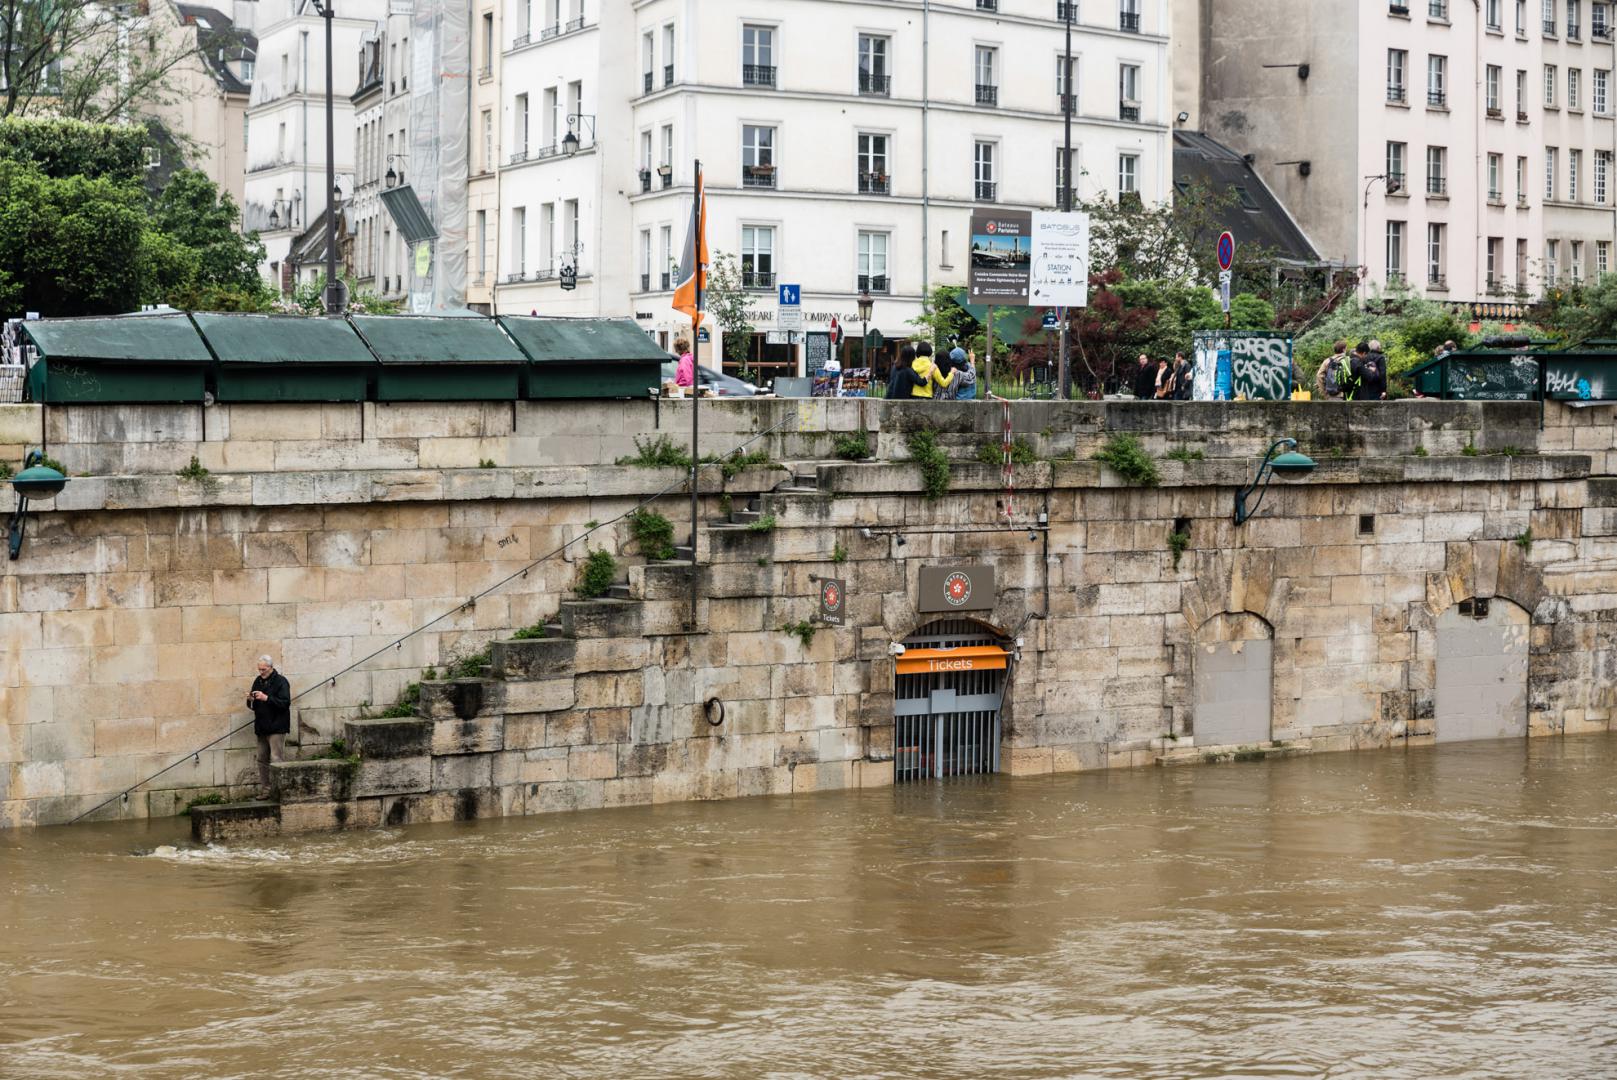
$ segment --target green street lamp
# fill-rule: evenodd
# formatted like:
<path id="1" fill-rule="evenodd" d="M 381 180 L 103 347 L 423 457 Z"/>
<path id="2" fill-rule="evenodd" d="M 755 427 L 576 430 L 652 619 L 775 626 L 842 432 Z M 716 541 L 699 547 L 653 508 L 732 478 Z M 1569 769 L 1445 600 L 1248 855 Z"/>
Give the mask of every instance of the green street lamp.
<path id="1" fill-rule="evenodd" d="M 1274 473 L 1278 472 L 1290 475 L 1306 474 L 1316 468 L 1316 462 L 1311 458 L 1296 451 L 1297 441 L 1289 437 L 1276 440 L 1266 453 L 1252 484 L 1235 492 L 1234 523 L 1239 526 L 1256 513 Z M 1258 497 L 1249 509 L 1247 499 L 1255 493 Z M 1282 447 L 1290 447 L 1288 451 L 1277 456 L 1275 451 Z"/>
<path id="2" fill-rule="evenodd" d="M 58 495 L 69 481 L 68 477 L 56 469 L 45 465 L 43 452 L 33 450 L 26 453 L 23 470 L 10 480 L 17 496 L 17 505 L 9 523 L 9 554 L 12 561 L 19 558 L 24 535 L 28 498 L 48 499 Z"/>

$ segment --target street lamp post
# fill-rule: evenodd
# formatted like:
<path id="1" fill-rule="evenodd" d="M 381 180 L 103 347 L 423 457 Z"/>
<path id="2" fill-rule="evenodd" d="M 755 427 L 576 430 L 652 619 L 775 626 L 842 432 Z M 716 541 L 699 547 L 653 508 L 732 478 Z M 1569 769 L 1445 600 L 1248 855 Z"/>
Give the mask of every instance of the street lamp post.
<path id="1" fill-rule="evenodd" d="M 334 0 L 310 0 L 325 23 L 325 108 L 326 130 L 326 272 L 325 307 L 327 315 L 340 316 L 344 312 L 347 302 L 347 290 L 337 273 L 337 249 L 336 238 L 337 192 L 335 171 L 334 108 L 333 86 L 334 76 L 333 40 Z"/>
<path id="2" fill-rule="evenodd" d="M 873 309 L 873 298 L 868 287 L 861 290 L 857 299 L 857 313 L 862 323 L 861 366 L 867 368 L 872 366 L 868 355 L 869 339 L 869 323 Z"/>
<path id="3" fill-rule="evenodd" d="M 1065 52 L 1063 62 L 1063 98 L 1064 136 L 1061 203 L 1062 210 L 1069 213 L 1073 210 L 1072 167 L 1072 104 L 1073 100 L 1072 79 L 1072 28 L 1077 0 L 1068 0 L 1063 9 L 1065 28 Z M 1070 398 L 1070 375 L 1068 309 L 1062 306 L 1059 311 L 1059 341 L 1057 394 L 1062 399 Z"/>

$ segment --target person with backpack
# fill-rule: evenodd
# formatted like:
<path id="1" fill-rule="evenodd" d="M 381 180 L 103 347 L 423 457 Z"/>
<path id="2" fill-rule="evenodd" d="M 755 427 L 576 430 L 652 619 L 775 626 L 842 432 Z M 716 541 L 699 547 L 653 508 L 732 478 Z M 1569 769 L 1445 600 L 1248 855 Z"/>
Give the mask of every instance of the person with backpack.
<path id="1" fill-rule="evenodd" d="M 1339 379 L 1345 399 L 1351 401 L 1383 400 L 1386 394 L 1385 357 L 1379 350 L 1379 341 L 1361 341 L 1354 351 L 1354 356 L 1345 379 Z"/>
<path id="2" fill-rule="evenodd" d="M 977 396 L 977 375 L 974 365 L 974 353 L 958 349 L 953 350 L 962 354 L 957 361 L 954 373 L 955 389 L 954 400 L 975 400 Z"/>
<path id="3" fill-rule="evenodd" d="M 1316 377 L 1316 388 L 1321 398 L 1329 400 L 1340 400 L 1343 396 L 1341 380 L 1348 363 L 1347 354 L 1347 341 L 1338 339 L 1333 345 L 1333 353 L 1321 362 Z"/>
<path id="4" fill-rule="evenodd" d="M 904 345 L 901 349 L 892 369 L 885 397 L 890 400 L 908 400 L 914 398 L 914 389 L 919 380 L 912 366 L 916 354 L 913 346 Z"/>

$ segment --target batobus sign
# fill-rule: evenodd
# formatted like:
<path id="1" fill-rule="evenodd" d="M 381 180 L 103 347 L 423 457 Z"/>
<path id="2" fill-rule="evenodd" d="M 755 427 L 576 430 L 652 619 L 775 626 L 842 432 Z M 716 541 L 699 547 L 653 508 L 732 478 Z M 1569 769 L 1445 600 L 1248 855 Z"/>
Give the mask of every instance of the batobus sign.
<path id="1" fill-rule="evenodd" d="M 821 621 L 829 625 L 839 626 L 844 625 L 846 602 L 845 582 L 841 579 L 819 579 L 819 616 Z"/>
<path id="2" fill-rule="evenodd" d="M 996 583 L 994 566 L 972 564 L 922 568 L 920 572 L 920 592 L 918 611 L 923 613 L 989 611 L 996 605 Z"/>
<path id="3" fill-rule="evenodd" d="M 968 273 L 968 301 L 972 303 L 1023 306 L 1085 307 L 1089 264 L 1090 221 L 1087 213 L 977 211 L 971 217 L 970 259 Z"/>

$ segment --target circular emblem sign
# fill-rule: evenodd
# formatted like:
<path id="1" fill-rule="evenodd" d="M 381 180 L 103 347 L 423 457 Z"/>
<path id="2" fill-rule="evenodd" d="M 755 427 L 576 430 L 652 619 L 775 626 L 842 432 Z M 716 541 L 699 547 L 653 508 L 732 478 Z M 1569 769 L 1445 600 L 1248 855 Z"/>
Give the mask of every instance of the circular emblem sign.
<path id="1" fill-rule="evenodd" d="M 966 573 L 957 571 L 948 575 L 944 582 L 944 589 L 945 599 L 948 604 L 955 607 L 960 607 L 969 601 L 972 594 L 972 585 L 970 577 Z"/>
<path id="2" fill-rule="evenodd" d="M 828 581 L 821 584 L 821 600 L 823 609 L 828 613 L 835 613 L 839 611 L 842 599 L 839 583 L 835 581 Z"/>
<path id="3" fill-rule="evenodd" d="M 992 234 L 997 232 L 997 222 L 989 221 L 985 227 L 987 232 Z"/>

